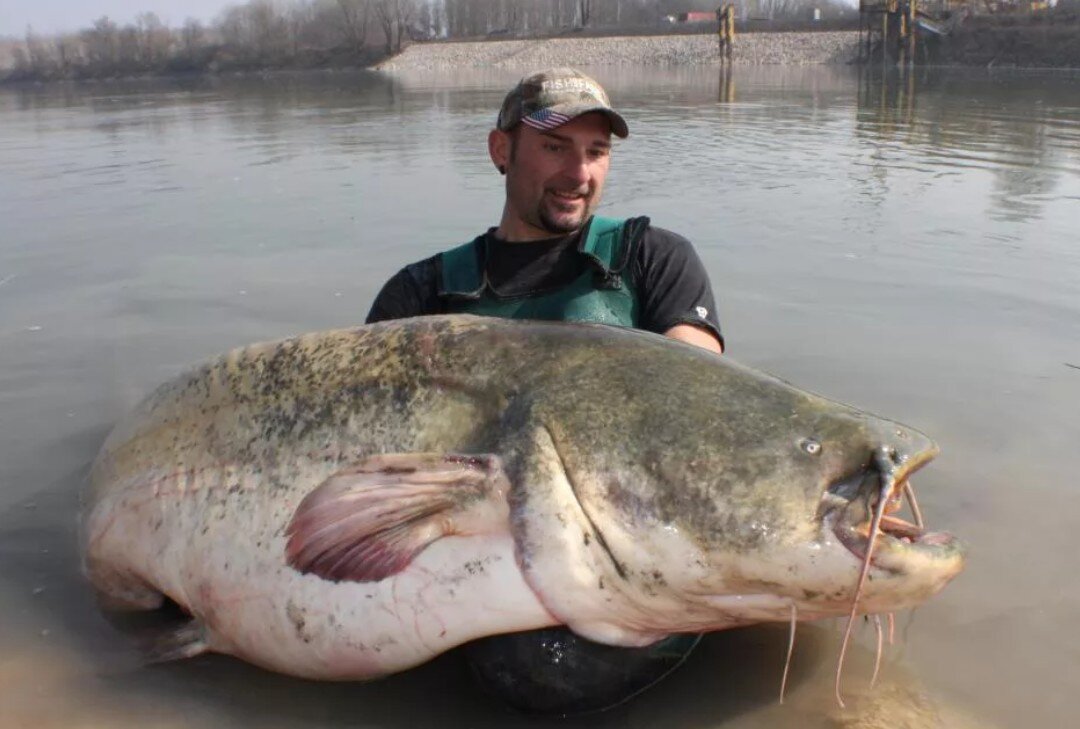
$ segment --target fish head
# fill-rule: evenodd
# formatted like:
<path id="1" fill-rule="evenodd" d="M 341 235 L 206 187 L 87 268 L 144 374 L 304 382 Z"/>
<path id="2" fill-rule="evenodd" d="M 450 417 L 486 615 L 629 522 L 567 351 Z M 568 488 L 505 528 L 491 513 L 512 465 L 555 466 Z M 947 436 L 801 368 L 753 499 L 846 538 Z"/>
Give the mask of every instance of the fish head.
<path id="1" fill-rule="evenodd" d="M 890 612 L 918 605 L 939 591 L 964 568 L 964 548 L 951 534 L 930 531 L 897 516 L 912 475 L 932 461 L 939 448 L 920 431 L 801 389 L 780 379 L 668 337 L 595 325 L 534 327 L 535 336 L 516 359 L 534 362 L 528 373 L 517 371 L 527 417 L 505 417 L 499 427 L 522 422 L 529 434 L 543 433 L 517 452 L 543 454 L 543 467 L 516 470 L 517 481 L 544 485 L 516 490 L 512 508 L 519 531 L 518 553 L 533 586 L 555 614 L 579 631 L 584 621 L 621 611 L 620 627 L 647 635 L 710 630 L 769 620 L 788 620 L 793 609 L 804 619 L 845 615 L 857 603 L 861 612 Z M 602 631 L 581 633 L 603 640 Z"/>
<path id="2" fill-rule="evenodd" d="M 912 428 L 802 390 L 783 381 L 713 355 L 682 351 L 636 381 L 637 399 L 617 396 L 634 389 L 628 375 L 606 375 L 620 387 L 601 400 L 620 403 L 618 414 L 593 411 L 574 435 L 557 437 L 561 455 L 593 524 L 599 527 L 623 574 L 642 583 L 632 592 L 658 605 L 668 597 L 681 607 L 662 607 L 674 622 L 654 625 L 659 630 L 706 630 L 759 621 L 788 619 L 793 607 L 805 620 L 847 614 L 858 594 L 859 612 L 890 612 L 918 605 L 940 590 L 964 568 L 964 546 L 948 533 L 932 531 L 898 516 L 912 474 L 932 461 L 939 449 L 926 435 Z M 640 356 L 615 372 L 639 372 L 650 364 Z M 565 390 L 579 392 L 589 386 L 583 379 Z M 860 578 L 869 551 L 869 577 Z"/>
<path id="3" fill-rule="evenodd" d="M 950 533 L 925 529 L 915 499 L 910 477 L 939 454 L 937 444 L 918 430 L 794 388 L 783 382 L 752 372 L 757 382 L 741 389 L 742 401 L 725 415 L 735 425 L 691 424 L 703 437 L 681 482 L 659 490 L 673 500 L 665 514 L 699 548 L 703 567 L 692 576 L 699 582 L 686 587 L 730 621 L 745 613 L 752 619 L 787 619 L 793 607 L 805 619 L 847 614 L 856 600 L 862 613 L 892 612 L 918 605 L 942 589 L 964 567 L 965 547 Z M 911 521 L 899 517 L 906 499 L 914 512 Z M 860 579 L 865 563 L 869 579 Z"/>

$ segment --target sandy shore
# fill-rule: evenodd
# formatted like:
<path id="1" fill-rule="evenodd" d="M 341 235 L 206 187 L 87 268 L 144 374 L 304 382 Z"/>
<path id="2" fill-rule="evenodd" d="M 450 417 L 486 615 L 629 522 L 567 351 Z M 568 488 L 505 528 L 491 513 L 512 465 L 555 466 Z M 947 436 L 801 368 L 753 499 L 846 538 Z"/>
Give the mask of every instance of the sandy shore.
<path id="1" fill-rule="evenodd" d="M 509 40 L 503 41 L 421 43 L 411 45 L 400 54 L 378 65 L 379 70 L 445 70 L 464 67 L 537 68 L 564 65 L 700 65 L 720 63 L 716 37 L 710 34 L 689 35 L 635 36 Z M 855 31 L 830 32 L 748 33 L 737 36 L 732 62 L 744 65 L 808 65 L 849 63 L 856 57 L 859 33 Z"/>

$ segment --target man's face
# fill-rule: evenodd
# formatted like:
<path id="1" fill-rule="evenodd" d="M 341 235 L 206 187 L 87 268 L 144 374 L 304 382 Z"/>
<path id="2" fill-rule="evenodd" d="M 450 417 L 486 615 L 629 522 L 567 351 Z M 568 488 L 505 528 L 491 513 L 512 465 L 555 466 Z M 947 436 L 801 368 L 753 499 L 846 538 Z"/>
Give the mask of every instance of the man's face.
<path id="1" fill-rule="evenodd" d="M 610 123 L 603 113 L 588 113 L 550 131 L 540 131 L 521 123 L 506 139 L 505 163 L 496 158 L 496 164 L 504 164 L 507 176 L 507 201 L 501 233 L 512 240 L 533 239 L 574 232 L 582 226 L 599 204 L 610 159 Z M 493 158 L 499 153 L 493 147 Z"/>

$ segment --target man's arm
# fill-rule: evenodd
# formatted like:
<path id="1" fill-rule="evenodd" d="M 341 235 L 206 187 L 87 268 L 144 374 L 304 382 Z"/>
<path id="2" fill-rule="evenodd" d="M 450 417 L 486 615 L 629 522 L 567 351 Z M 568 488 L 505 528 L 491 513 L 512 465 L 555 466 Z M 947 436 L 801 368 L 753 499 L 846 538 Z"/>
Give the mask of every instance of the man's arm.
<path id="1" fill-rule="evenodd" d="M 714 333 L 693 325 L 685 324 L 679 324 L 664 332 L 664 335 L 687 343 L 695 345 L 718 354 L 723 354 L 723 347 L 721 342 Z"/>
<path id="2" fill-rule="evenodd" d="M 442 313 L 442 304 L 437 294 L 437 284 L 438 271 L 434 258 L 414 263 L 402 269 L 383 286 L 373 303 L 365 322 L 372 323 L 387 320 Z"/>

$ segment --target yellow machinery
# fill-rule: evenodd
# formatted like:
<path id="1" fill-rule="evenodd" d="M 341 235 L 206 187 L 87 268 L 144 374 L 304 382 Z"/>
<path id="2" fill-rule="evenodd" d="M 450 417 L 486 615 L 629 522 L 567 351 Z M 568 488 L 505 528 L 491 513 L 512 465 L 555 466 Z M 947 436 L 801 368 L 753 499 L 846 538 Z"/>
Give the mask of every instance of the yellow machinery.
<path id="1" fill-rule="evenodd" d="M 861 25 L 865 35 L 863 60 L 868 63 L 873 56 L 879 56 L 884 62 L 894 58 L 900 63 L 914 63 L 916 47 L 916 27 L 919 10 L 919 0 L 860 0 L 860 13 Z"/>
<path id="2" fill-rule="evenodd" d="M 721 59 L 730 61 L 731 59 L 735 35 L 735 9 L 733 3 L 728 3 L 721 6 L 717 9 L 719 51 Z"/>

